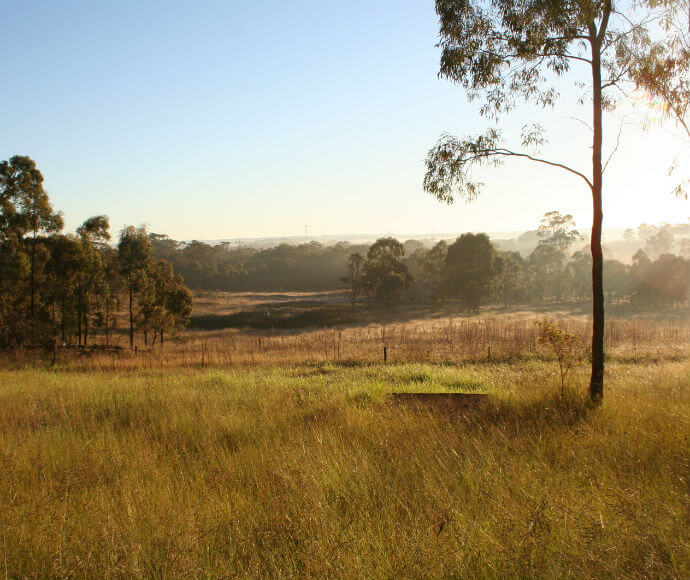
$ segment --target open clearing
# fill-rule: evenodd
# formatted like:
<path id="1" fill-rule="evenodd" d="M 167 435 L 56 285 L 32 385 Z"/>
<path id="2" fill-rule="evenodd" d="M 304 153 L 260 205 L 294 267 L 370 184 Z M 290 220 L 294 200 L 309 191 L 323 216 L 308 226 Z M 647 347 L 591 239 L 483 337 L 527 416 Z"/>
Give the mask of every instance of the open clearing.
<path id="1" fill-rule="evenodd" d="M 555 363 L 525 359 L 508 364 L 470 363 L 455 365 L 412 363 L 341 366 L 333 363 L 202 368 L 115 370 L 25 369 L 0 371 L 0 572 L 7 577 L 459 577 L 688 578 L 690 572 L 690 365 L 686 360 L 608 364 L 605 407 L 591 412 L 583 403 L 586 368 L 575 368 L 569 382 L 577 391 L 559 399 Z M 499 402 L 488 410 L 466 416 L 414 412 L 387 402 L 391 391 L 493 392 Z"/>

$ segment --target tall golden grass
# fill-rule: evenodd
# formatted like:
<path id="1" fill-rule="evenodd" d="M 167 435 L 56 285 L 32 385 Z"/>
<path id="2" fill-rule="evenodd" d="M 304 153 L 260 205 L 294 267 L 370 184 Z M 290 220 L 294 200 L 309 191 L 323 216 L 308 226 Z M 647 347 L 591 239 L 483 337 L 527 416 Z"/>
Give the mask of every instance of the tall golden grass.
<path id="1" fill-rule="evenodd" d="M 353 367 L 327 363 L 221 368 L 120 369 L 112 371 L 31 368 L 0 371 L 0 573 L 6 578 L 195 578 L 260 577 L 353 578 L 392 577 L 583 578 L 686 578 L 690 576 L 690 366 L 687 361 L 611 362 L 608 367 L 605 406 L 591 411 L 583 402 L 586 366 L 576 367 L 564 396 L 559 398 L 555 364 L 534 359 L 502 364 L 466 362 L 457 366 L 422 363 L 375 364 Z M 387 392 L 406 391 L 478 391 L 495 393 L 496 406 L 466 417 L 417 412 L 387 404 Z M 475 325 L 448 329 L 448 353 L 460 341 L 526 341 L 533 328 L 527 324 L 505 327 Z M 357 336 L 381 342 L 372 329 L 360 329 L 347 338 L 348 357 L 354 355 Z M 387 339 L 402 342 L 402 333 L 388 329 Z M 272 337 L 268 352 L 279 351 L 280 337 Z M 407 340 L 418 345 L 413 329 L 405 329 Z M 318 344 L 320 333 L 314 333 L 304 344 Z"/>

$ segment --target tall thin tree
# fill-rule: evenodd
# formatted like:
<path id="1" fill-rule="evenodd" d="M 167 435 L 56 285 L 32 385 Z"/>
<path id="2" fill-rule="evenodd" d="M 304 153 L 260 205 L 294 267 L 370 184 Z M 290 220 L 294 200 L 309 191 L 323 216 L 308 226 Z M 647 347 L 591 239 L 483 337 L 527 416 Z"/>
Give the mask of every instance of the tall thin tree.
<path id="1" fill-rule="evenodd" d="M 628 6 L 625 13 L 611 0 L 436 0 L 436 9 L 440 18 L 441 76 L 459 84 L 466 90 L 470 99 L 482 99 L 481 113 L 494 120 L 513 108 L 518 98 L 551 107 L 557 100 L 557 92 L 548 80 L 569 73 L 575 66 L 586 65 L 591 92 L 592 130 L 592 172 L 581 171 L 564 163 L 543 158 L 531 149 L 544 143 L 543 130 L 539 125 L 524 126 L 520 150 L 504 146 L 499 129 L 490 129 L 478 136 L 459 138 L 445 134 L 428 154 L 424 189 L 442 201 L 452 203 L 456 195 L 472 200 L 481 193 L 482 184 L 472 177 L 472 169 L 479 165 L 498 165 L 507 158 L 524 159 L 566 171 L 584 181 L 592 196 L 593 218 L 591 237 L 593 310 L 592 361 L 589 394 L 593 402 L 600 402 L 603 396 L 604 376 L 604 317 L 603 262 L 601 239 L 603 217 L 602 202 L 604 164 L 602 160 L 603 126 L 603 110 L 615 104 L 610 90 L 627 82 L 634 83 L 629 56 L 652 43 L 650 29 L 659 18 L 652 7 L 640 14 Z"/>
<path id="2" fill-rule="evenodd" d="M 136 289 L 140 286 L 150 261 L 152 250 L 151 242 L 145 228 L 129 226 L 121 230 L 118 248 L 120 272 L 126 281 L 129 295 L 129 336 L 130 348 L 134 348 L 134 296 Z"/>

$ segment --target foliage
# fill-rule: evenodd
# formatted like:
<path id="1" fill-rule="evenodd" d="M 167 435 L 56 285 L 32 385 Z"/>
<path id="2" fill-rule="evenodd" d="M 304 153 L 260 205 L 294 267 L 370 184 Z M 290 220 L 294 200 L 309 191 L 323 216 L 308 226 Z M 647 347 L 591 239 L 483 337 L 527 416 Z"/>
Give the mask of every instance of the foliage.
<path id="1" fill-rule="evenodd" d="M 526 272 L 527 268 L 524 260 L 518 252 L 501 252 L 496 255 L 494 261 L 496 272 L 496 277 L 494 281 L 494 289 L 496 293 L 496 298 L 500 300 L 503 304 L 504 308 L 507 308 L 509 303 L 523 299 L 526 289 L 525 284 Z"/>
<path id="2" fill-rule="evenodd" d="M 541 243 L 548 243 L 564 254 L 568 251 L 575 242 L 581 240 L 582 236 L 575 228 L 575 224 L 573 216 L 569 214 L 564 215 L 557 211 L 551 211 L 544 214 L 540 225 L 538 229 L 538 235 L 541 239 Z"/>
<path id="3" fill-rule="evenodd" d="M 405 252 L 403 244 L 393 238 L 379 238 L 368 250 L 366 261 L 364 262 L 363 285 L 367 292 L 379 302 L 389 307 L 394 306 L 401 298 L 404 292 L 413 281 L 406 265 L 402 262 Z"/>
<path id="4" fill-rule="evenodd" d="M 690 75 L 688 75 L 688 64 L 690 60 L 690 27 L 688 23 L 688 4 L 679 0 L 644 0 L 643 4 L 660 12 L 657 23 L 661 30 L 660 38 L 644 43 L 628 44 L 622 55 L 629 67 L 631 76 L 637 89 L 648 96 L 657 106 L 663 120 L 673 120 L 682 133 L 680 138 L 685 141 L 686 149 L 690 142 L 690 122 L 687 117 L 690 106 Z M 680 170 L 680 179 L 674 188 L 675 195 L 687 199 L 690 180 L 682 171 L 684 165 L 677 157 L 669 171 L 670 175 Z"/>
<path id="5" fill-rule="evenodd" d="M 690 261 L 681 257 L 668 254 L 663 254 L 652 262 L 644 251 L 640 250 L 634 257 L 634 261 L 630 270 L 631 290 L 638 301 L 648 304 L 661 305 L 678 305 L 688 300 L 690 292 Z"/>
<path id="6" fill-rule="evenodd" d="M 561 396 L 564 396 L 565 382 L 565 378 L 568 372 L 573 366 L 579 358 L 579 351 L 582 345 L 582 340 L 575 334 L 559 327 L 557 323 L 544 318 L 541 322 L 537 322 L 539 329 L 539 334 L 537 340 L 538 344 L 548 347 L 552 351 L 555 356 L 559 366 L 561 387 Z"/>
<path id="7" fill-rule="evenodd" d="M 79 345 L 87 345 L 95 329 L 101 329 L 107 345 L 116 325 L 116 313 L 120 305 L 120 286 L 123 278 L 132 292 L 131 309 L 132 333 L 136 316 L 145 329 L 152 323 L 161 337 L 163 330 L 176 331 L 189 320 L 191 305 L 191 296 L 179 277 L 174 277 L 168 265 L 157 270 L 151 268 L 151 245 L 145 230 L 131 227 L 123 230 L 118 251 L 110 246 L 109 219 L 102 215 L 91 217 L 76 229 L 76 234 L 62 234 L 62 215 L 54 211 L 43 185 L 43 178 L 34 161 L 27 157 L 15 156 L 8 161 L 0 162 L 0 347 L 47 345 L 57 339 L 67 343 L 75 338 Z M 136 304 L 133 295 L 151 284 L 160 286 L 162 278 L 170 280 L 166 292 L 176 299 L 156 298 L 164 307 L 162 312 L 145 310 L 143 300 Z"/>
<path id="8" fill-rule="evenodd" d="M 448 244 L 442 240 L 434 245 L 424 256 L 421 263 L 423 274 L 423 282 L 428 289 L 431 297 L 435 299 L 443 298 L 444 294 L 443 279 L 443 275 L 448 249 Z"/>
<path id="9" fill-rule="evenodd" d="M 490 292 L 496 273 L 496 251 L 486 234 L 477 234 L 467 233 L 461 235 L 455 242 L 448 247 L 445 263 L 444 280 L 444 285 L 447 295 L 459 298 L 464 306 L 468 311 L 477 312 L 483 300 L 490 296 Z"/>
<path id="10" fill-rule="evenodd" d="M 348 272 L 349 276 L 345 278 L 345 282 L 348 283 L 350 292 L 350 298 L 353 312 L 355 309 L 356 302 L 361 290 L 361 272 L 363 267 L 364 261 L 363 257 L 359 253 L 355 252 L 349 256 L 347 263 Z"/>

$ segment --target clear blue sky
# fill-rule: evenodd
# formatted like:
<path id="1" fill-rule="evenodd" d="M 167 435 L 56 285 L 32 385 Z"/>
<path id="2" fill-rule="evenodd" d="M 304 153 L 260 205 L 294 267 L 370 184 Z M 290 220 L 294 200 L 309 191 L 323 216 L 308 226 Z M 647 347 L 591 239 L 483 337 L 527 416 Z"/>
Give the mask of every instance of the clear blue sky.
<path id="1" fill-rule="evenodd" d="M 544 211 L 556 209 L 573 213 L 582 229 L 590 227 L 591 203 L 587 192 L 573 176 L 518 162 L 486 174 L 487 191 L 478 203 L 442 206 L 421 192 L 425 155 L 441 132 L 472 133 L 488 125 L 460 89 L 438 78 L 437 22 L 432 0 L 308 0 L 144 1 L 59 1 L 0 0 L 0 49 L 3 57 L 0 159 L 23 153 L 37 160 L 55 207 L 63 211 L 70 230 L 92 214 L 107 213 L 115 230 L 126 224 L 146 223 L 153 230 L 180 239 L 301 234 L 306 223 L 314 234 L 392 232 L 423 233 L 474 230 L 504 231 L 535 227 Z M 644 222 L 688 220 L 690 205 L 671 197 L 665 171 L 675 144 L 660 132 L 645 136 L 630 129 L 607 177 L 605 227 L 617 227 Z M 574 108 L 572 91 L 567 91 L 563 106 L 546 114 L 525 107 L 503 123 L 509 136 L 524 123 L 539 120 L 549 131 L 551 142 L 544 154 L 588 168 L 587 132 L 568 116 L 589 114 Z M 609 130 L 618 132 L 613 119 Z"/>

